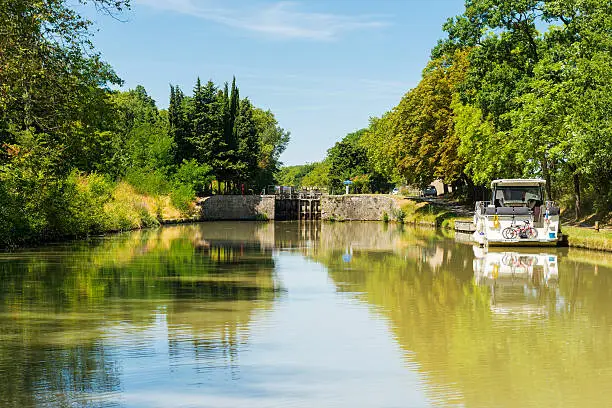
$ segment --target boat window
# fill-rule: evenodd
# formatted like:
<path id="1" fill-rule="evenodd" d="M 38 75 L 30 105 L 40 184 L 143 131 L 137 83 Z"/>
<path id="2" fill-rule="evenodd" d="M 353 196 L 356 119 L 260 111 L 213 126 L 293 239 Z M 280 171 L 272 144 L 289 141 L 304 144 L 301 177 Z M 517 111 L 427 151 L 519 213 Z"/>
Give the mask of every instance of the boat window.
<path id="1" fill-rule="evenodd" d="M 495 194 L 495 199 L 501 199 L 502 197 L 505 202 L 525 202 L 531 200 L 538 201 L 542 201 L 542 193 L 541 188 L 536 186 L 528 187 L 513 186 L 511 187 L 497 187 Z"/>

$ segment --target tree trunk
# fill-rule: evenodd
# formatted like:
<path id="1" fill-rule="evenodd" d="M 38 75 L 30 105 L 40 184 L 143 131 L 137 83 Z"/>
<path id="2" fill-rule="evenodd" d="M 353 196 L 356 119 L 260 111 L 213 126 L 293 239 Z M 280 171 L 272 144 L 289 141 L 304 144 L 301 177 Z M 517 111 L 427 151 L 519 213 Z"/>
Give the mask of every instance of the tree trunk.
<path id="1" fill-rule="evenodd" d="M 466 176 L 465 181 L 467 185 L 467 189 L 468 199 L 471 204 L 472 204 L 479 200 L 478 193 L 476 190 L 476 186 L 470 178 Z"/>
<path id="2" fill-rule="evenodd" d="M 548 200 L 553 200 L 552 191 L 551 178 L 547 160 L 545 156 L 544 158 L 541 162 L 542 170 L 543 175 L 546 182 L 546 191 L 548 198 Z"/>
<path id="3" fill-rule="evenodd" d="M 447 196 L 449 192 L 449 188 L 448 184 L 444 183 L 443 186 L 443 192 L 445 196 Z"/>
<path id="4" fill-rule="evenodd" d="M 575 217 L 577 222 L 580 218 L 581 214 L 581 203 L 580 182 L 579 173 L 575 171 L 573 173 L 574 195 L 575 193 Z"/>

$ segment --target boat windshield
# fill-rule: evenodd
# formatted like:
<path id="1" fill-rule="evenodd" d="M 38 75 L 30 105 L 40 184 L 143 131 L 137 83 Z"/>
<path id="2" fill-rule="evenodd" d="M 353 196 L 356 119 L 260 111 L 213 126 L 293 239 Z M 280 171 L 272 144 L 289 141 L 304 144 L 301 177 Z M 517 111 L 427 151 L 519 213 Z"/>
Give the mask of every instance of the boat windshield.
<path id="1" fill-rule="evenodd" d="M 531 201 L 537 201 L 542 202 L 543 200 L 542 189 L 538 186 L 497 186 L 494 193 L 494 200 L 509 203 L 521 203 Z"/>

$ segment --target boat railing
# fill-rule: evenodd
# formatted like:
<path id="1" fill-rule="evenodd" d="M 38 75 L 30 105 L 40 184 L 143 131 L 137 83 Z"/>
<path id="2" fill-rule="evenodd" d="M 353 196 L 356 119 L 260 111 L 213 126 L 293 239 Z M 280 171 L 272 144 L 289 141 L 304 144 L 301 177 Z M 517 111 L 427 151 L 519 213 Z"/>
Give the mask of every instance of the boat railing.
<path id="1" fill-rule="evenodd" d="M 553 201 L 546 201 L 545 204 L 545 208 L 549 215 L 559 215 L 560 213 L 560 207 Z"/>
<path id="2" fill-rule="evenodd" d="M 486 208 L 492 203 L 489 201 L 476 201 L 475 206 L 475 213 L 480 215 L 484 215 L 486 211 Z"/>

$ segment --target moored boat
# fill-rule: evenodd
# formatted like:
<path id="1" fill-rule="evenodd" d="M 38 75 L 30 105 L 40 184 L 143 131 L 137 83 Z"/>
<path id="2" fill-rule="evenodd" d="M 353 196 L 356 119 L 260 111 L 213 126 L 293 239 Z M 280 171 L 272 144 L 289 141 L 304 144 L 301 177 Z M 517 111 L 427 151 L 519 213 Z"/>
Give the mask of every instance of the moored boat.
<path id="1" fill-rule="evenodd" d="M 523 245 L 527 246 L 550 245 L 557 245 L 562 239 L 561 227 L 559 217 L 559 208 L 554 202 L 545 200 L 545 189 L 546 181 L 541 179 L 499 179 L 491 182 L 492 197 L 491 201 L 480 201 L 476 202 L 473 222 L 476 230 L 473 234 L 474 241 L 481 245 L 499 245 L 508 246 Z"/>

